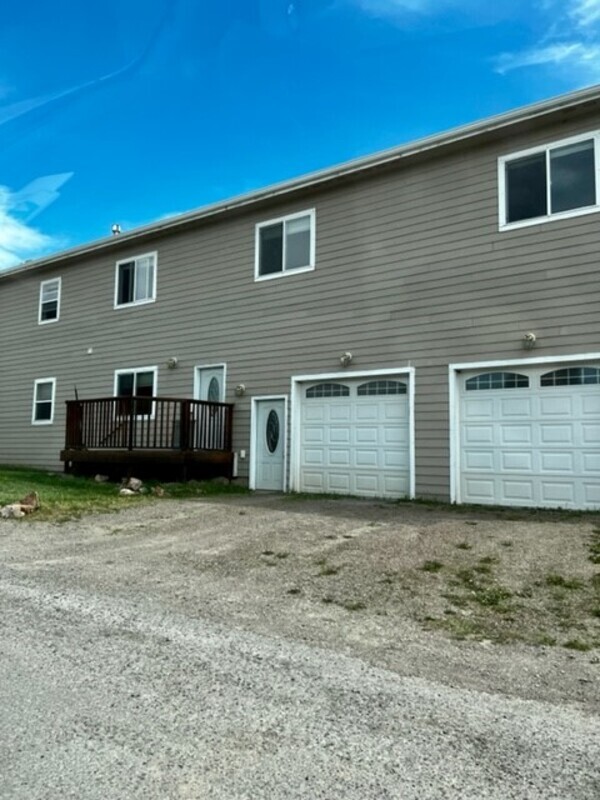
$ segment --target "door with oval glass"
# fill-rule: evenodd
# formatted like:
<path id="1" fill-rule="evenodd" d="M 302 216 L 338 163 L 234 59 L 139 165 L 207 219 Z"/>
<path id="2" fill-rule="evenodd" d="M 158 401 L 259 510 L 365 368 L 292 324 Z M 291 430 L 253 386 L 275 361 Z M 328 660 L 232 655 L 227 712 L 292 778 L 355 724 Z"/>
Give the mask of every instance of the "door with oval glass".
<path id="1" fill-rule="evenodd" d="M 255 468 L 254 481 L 254 488 L 258 489 L 280 491 L 284 490 L 285 458 L 285 401 L 281 399 L 257 399 L 255 408 L 254 463 Z"/>
<path id="2" fill-rule="evenodd" d="M 201 400 L 215 402 L 224 402 L 225 392 L 225 386 L 224 375 L 225 369 L 224 365 L 213 365 L 215 366 L 196 367 L 196 399 Z"/>

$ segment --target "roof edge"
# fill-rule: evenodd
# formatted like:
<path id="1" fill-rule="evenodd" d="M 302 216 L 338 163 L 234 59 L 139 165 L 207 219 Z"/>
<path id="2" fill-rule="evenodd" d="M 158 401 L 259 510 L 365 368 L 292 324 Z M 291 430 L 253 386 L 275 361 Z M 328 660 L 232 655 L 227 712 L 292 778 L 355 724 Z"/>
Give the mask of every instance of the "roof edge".
<path id="1" fill-rule="evenodd" d="M 40 258 L 24 262 L 11 269 L 0 272 L 0 280 L 115 247 L 179 228 L 201 220 L 225 214 L 270 199 L 331 182 L 353 174 L 384 166 L 411 156 L 498 130 L 516 124 L 600 99 L 600 83 L 596 85 L 558 96 L 431 135 L 391 148 L 280 182 L 190 211 L 136 228 L 128 232 L 103 238 Z"/>

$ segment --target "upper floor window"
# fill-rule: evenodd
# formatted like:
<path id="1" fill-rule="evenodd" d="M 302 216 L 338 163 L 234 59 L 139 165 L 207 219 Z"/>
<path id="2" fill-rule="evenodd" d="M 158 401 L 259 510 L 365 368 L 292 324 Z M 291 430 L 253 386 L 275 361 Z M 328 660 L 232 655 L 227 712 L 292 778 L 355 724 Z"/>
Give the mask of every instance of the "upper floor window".
<path id="1" fill-rule="evenodd" d="M 584 136 L 566 140 L 547 146 L 526 151 L 499 159 L 500 203 L 500 226 L 523 225 L 546 221 L 554 218 L 571 216 L 597 210 L 599 205 L 598 188 L 599 183 L 597 173 L 600 162 L 597 154 L 599 134 L 588 134 Z"/>
<path id="2" fill-rule="evenodd" d="M 286 273 L 313 270 L 315 263 L 315 210 L 310 210 L 261 223 L 256 226 L 255 276 L 257 280 L 276 277 Z"/>
<path id="3" fill-rule="evenodd" d="M 52 424 L 53 420 L 55 391 L 56 382 L 55 378 L 49 378 L 35 380 L 34 385 L 33 407 L 32 414 L 32 424 L 39 425 Z"/>
<path id="4" fill-rule="evenodd" d="M 38 320 L 39 324 L 43 324 L 59 320 L 60 306 L 61 282 L 61 277 L 40 282 L 40 288 L 39 301 Z"/>
<path id="5" fill-rule="evenodd" d="M 118 261 L 116 267 L 115 307 L 135 305 L 154 302 L 156 295 L 156 253 L 149 253 L 129 259 Z"/>

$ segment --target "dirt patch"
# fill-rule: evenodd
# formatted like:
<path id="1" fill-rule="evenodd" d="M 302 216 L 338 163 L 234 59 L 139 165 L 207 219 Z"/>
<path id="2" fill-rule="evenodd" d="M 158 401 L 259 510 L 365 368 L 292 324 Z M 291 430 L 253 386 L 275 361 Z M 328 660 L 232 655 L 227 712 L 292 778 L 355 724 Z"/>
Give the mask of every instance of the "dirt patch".
<path id="1" fill-rule="evenodd" d="M 600 635 L 600 568 L 597 557 L 600 516 L 451 509 L 437 506 L 254 495 L 195 501 L 168 501 L 61 525 L 5 523 L 4 563 L 39 579 L 129 597 L 133 592 L 188 615 L 275 636 L 291 638 L 358 655 L 382 667 L 459 686 L 597 706 Z"/>

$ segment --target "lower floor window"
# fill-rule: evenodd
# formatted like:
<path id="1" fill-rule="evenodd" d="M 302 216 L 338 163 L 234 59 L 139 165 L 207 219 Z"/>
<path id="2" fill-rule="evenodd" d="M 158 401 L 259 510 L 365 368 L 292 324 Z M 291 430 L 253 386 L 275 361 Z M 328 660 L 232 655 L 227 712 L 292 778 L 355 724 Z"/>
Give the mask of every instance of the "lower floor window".
<path id="1" fill-rule="evenodd" d="M 52 424 L 53 420 L 55 389 L 56 382 L 54 378 L 36 380 L 34 384 L 34 391 L 32 421 L 33 424 Z"/>
<path id="2" fill-rule="evenodd" d="M 137 416 L 152 414 L 152 398 L 155 394 L 156 378 L 156 368 L 144 368 L 134 370 L 120 371 L 115 374 L 115 396 L 119 398 L 118 413 L 123 416 L 133 414 Z"/>

